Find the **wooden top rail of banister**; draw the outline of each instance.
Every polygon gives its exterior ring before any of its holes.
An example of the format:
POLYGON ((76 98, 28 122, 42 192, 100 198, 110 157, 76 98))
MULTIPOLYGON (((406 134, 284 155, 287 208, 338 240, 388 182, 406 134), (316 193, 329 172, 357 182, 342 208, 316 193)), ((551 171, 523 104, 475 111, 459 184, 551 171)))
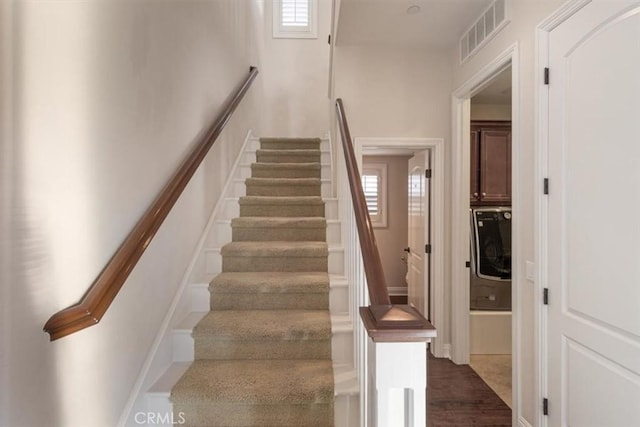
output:
POLYGON ((360 307, 360 314, 369 335, 375 342, 421 341, 426 341, 436 336, 436 329, 411 305, 399 305, 391 304, 373 228, 367 207, 359 171, 357 165, 351 135, 346 116, 342 99, 337 99, 336 108, 347 172, 347 178, 349 183, 358 233, 362 252, 364 268, 371 305, 367 307, 360 307))
POLYGON ((54 314, 45 324, 44 329, 49 334, 52 341, 96 324, 100 321, 122 286, 155 235, 159 228, 210 149, 228 122, 258 73, 257 67, 251 67, 248 75, 237 90, 227 101, 216 120, 192 150, 150 206, 78 303, 54 314))

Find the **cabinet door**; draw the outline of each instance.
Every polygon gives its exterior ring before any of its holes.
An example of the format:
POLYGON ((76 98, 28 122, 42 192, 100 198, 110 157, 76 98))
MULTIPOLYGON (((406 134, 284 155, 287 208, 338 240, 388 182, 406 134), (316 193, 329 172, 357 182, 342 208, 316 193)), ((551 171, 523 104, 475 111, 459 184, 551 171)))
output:
POLYGON ((482 129, 480 136, 480 197, 483 202, 490 202, 503 203, 510 202, 511 198, 511 131, 506 129, 494 129, 488 130, 482 129))
POLYGON ((480 200, 480 194, 479 181, 480 175, 479 160, 479 144, 480 132, 478 128, 472 127, 470 138, 470 198, 471 204, 480 200))

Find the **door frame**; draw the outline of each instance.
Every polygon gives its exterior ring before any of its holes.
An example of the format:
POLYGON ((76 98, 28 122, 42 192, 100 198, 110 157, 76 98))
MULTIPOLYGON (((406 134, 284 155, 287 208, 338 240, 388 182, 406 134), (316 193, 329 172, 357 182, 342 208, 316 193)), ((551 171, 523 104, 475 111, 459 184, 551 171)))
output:
POLYGON ((518 331, 521 323, 519 290, 525 281, 523 268, 520 269, 522 249, 522 233, 520 229, 520 216, 522 195, 518 177, 520 173, 520 116, 519 45, 517 41, 492 60, 452 93, 452 161, 451 246, 451 360, 457 364, 469 364, 469 334, 470 310, 469 269, 466 265, 470 255, 469 243, 470 233, 469 227, 470 151, 470 99, 484 88, 494 78, 511 65, 512 95, 512 207, 513 214, 512 225, 512 393, 514 426, 518 423, 520 387, 518 377, 520 344, 518 331))
POLYGON ((432 190, 430 224, 425 224, 425 227, 431 226, 431 242, 432 246, 430 275, 429 276, 432 286, 432 297, 429 301, 433 324, 439 331, 439 337, 432 340, 432 351, 435 357, 448 357, 447 346, 445 347, 443 330, 448 327, 444 310, 444 294, 445 286, 444 279, 445 243, 444 234, 445 230, 444 223, 444 196, 445 170, 445 147, 443 138, 369 137, 355 137, 354 142, 354 147, 359 170, 362 169, 363 148, 411 149, 416 150, 428 149, 431 153, 431 167, 433 171, 431 181, 432 190))
MULTIPOLYGON (((535 96, 534 139, 535 143, 534 168, 535 195, 534 200, 534 251, 536 258, 536 293, 541 296, 544 288, 548 287, 548 242, 546 238, 548 230, 548 203, 543 191, 543 180, 548 174, 549 161, 548 156, 548 148, 549 100, 548 85, 544 85, 543 78, 544 69, 549 66, 549 36, 551 31, 571 17, 593 0, 574 0, 565 4, 549 16, 536 27, 535 78, 536 85, 535 96)), ((547 310, 541 297, 534 299, 534 335, 536 351, 534 365, 537 371, 534 383, 534 393, 540 403, 547 394, 548 387, 547 334, 548 323, 547 310)), ((547 417, 543 416, 542 411, 534 411, 534 424, 543 427, 547 427, 547 417)))

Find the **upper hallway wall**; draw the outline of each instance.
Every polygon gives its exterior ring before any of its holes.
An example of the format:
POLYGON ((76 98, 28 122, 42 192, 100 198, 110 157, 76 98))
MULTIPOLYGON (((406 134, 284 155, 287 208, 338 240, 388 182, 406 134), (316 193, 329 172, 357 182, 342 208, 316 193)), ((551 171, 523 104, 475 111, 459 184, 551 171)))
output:
POLYGON ((13 87, 12 119, 3 114, 3 124, 12 125, 12 137, 2 149, 3 162, 12 164, 10 189, 3 185, 0 199, 4 213, 10 205, 8 226, 2 230, 3 261, 2 296, 0 301, 2 402, 0 426, 115 426, 182 277, 249 127, 256 127, 262 103, 259 79, 187 188, 99 325, 51 343, 41 328, 52 313, 78 301, 183 158, 199 134, 214 118, 227 97, 247 74, 250 65, 259 65, 259 33, 265 14, 255 3, 232 0, 202 1, 121 1, 113 2, 2 2, 2 20, 11 24, 13 37, 9 44, 3 39, 2 87, 13 87), (6 231, 12 232, 8 245, 6 231))
MULTIPOLYGON (((334 53, 334 97, 343 99, 352 137, 443 138, 445 143, 445 165, 450 164, 451 96, 452 86, 451 74, 452 66, 449 51, 431 51, 421 48, 336 46, 334 53)), ((437 325, 439 338, 445 343, 450 343, 449 324, 437 325)), ((449 193, 450 179, 448 170, 442 172, 445 176, 445 194, 449 193)), ((447 231, 450 203, 448 198, 445 202, 445 226, 447 231)), ((337 131, 333 112, 332 137, 337 142, 337 131)), ((450 299, 450 288, 446 285, 444 299, 448 306, 450 299)), ((448 274, 449 268, 445 264, 445 283, 449 283, 448 274)), ((445 244, 448 244, 449 238, 445 236, 445 244)), ((448 247, 443 250, 448 254, 448 247)))
POLYGON ((334 62, 335 69, 334 96, 344 100, 353 137, 441 137, 448 140, 450 131, 451 58, 444 52, 437 52, 420 49, 389 47, 335 47, 334 62))
POLYGON ((521 284, 519 291, 520 299, 518 303, 520 320, 519 339, 521 346, 518 364, 520 375, 519 379, 522 403, 518 416, 523 418, 533 425, 538 403, 534 393, 536 369, 534 358, 536 350, 534 343, 534 308, 535 288, 525 277, 525 260, 534 261, 534 191, 535 187, 534 178, 535 144, 534 136, 535 92, 537 85, 534 80, 535 66, 535 27, 553 12, 560 7, 563 2, 554 0, 508 0, 510 8, 510 23, 492 40, 485 45, 477 54, 464 64, 460 64, 458 47, 451 51, 451 59, 453 63, 453 87, 457 88, 461 86, 495 58, 517 42, 519 55, 518 63, 512 65, 519 79, 519 105, 512 105, 513 112, 517 111, 520 132, 518 141, 514 138, 513 143, 519 145, 519 157, 514 165, 519 170, 517 179, 521 204, 517 207, 519 217, 517 223, 521 254, 517 283, 521 284))
POLYGON ((264 8, 264 20, 260 40, 260 57, 262 77, 264 84, 264 107, 261 111, 263 135, 296 137, 305 136, 324 136, 329 129, 328 96, 329 66, 329 45, 327 41, 330 32, 331 0, 318 0, 318 39, 295 39, 273 38, 273 0, 258 1, 264 8))

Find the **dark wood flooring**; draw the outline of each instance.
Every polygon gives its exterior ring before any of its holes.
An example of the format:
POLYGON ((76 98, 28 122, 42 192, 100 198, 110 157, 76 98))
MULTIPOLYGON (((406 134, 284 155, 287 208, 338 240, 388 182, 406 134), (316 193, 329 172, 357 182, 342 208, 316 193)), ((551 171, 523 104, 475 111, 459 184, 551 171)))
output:
POLYGON ((453 426, 465 427, 470 426, 512 426, 512 411, 485 382, 467 365, 456 365, 448 359, 437 359, 430 356, 428 360, 427 405, 428 427, 453 426))

